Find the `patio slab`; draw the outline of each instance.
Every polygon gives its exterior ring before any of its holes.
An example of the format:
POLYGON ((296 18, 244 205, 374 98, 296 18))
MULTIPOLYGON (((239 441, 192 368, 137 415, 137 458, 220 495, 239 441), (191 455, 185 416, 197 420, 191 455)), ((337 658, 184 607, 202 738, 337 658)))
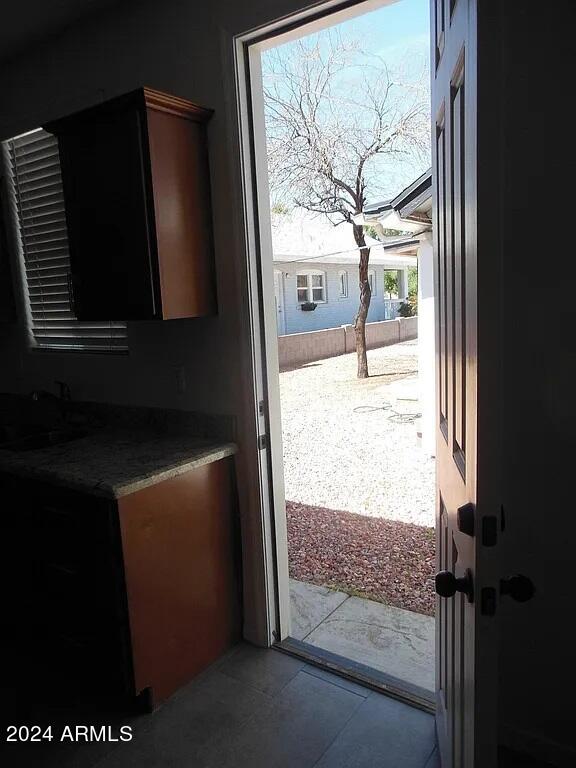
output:
POLYGON ((326 587, 322 587, 291 579, 290 584, 291 614, 291 636, 296 639, 303 640, 315 629, 348 598, 347 594, 326 587))
MULTIPOLYGON (((298 638, 323 649, 389 674, 431 691, 435 688, 435 625, 434 618, 358 597, 347 597, 307 635, 298 638)), ((314 600, 317 587, 293 581, 297 585, 291 605, 295 606, 299 599, 298 595, 306 594, 308 604, 314 600)), ((327 596, 322 594, 322 600, 326 602, 327 596)))

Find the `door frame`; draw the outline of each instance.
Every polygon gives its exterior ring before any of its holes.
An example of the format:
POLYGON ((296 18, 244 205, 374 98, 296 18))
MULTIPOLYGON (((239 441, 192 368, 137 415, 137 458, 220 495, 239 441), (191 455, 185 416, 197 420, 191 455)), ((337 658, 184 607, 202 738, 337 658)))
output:
POLYGON ((279 380, 278 375, 278 336, 274 298, 273 261, 262 258, 263 253, 272 254, 272 248, 260 55, 263 50, 300 37, 304 26, 313 32, 394 3, 399 0, 326 0, 311 8, 291 14, 250 31, 232 37, 235 76, 234 96, 240 153, 240 173, 248 298, 248 306, 252 353, 251 405, 259 437, 253 448, 255 452, 254 461, 259 468, 261 539, 244 557, 259 559, 257 571, 264 575, 256 587, 256 602, 266 610, 265 622, 260 622, 257 636, 245 627, 245 635, 268 647, 290 635, 290 605, 279 380))
POLYGON ((278 335, 284 335, 286 331, 285 301, 284 290, 284 274, 282 270, 274 268, 274 289, 277 300, 276 310, 277 312, 278 335))

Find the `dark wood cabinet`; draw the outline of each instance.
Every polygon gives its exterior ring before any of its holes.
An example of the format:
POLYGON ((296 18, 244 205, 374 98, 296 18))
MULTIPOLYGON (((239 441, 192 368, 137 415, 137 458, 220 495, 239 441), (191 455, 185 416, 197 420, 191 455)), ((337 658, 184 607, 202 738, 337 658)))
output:
POLYGON ((147 701, 160 702, 196 675, 240 639, 240 595, 238 538, 232 460, 226 459, 211 463, 113 501, 42 483, 26 481, 0 474, 3 515, 3 554, 1 561, 4 599, 1 622, 4 695, 64 696, 76 695, 100 699, 131 699, 144 694, 147 701))
POLYGON ((68 698, 75 692, 89 691, 93 697, 124 698, 134 693, 127 663, 130 657, 127 613, 123 599, 122 559, 113 502, 61 488, 2 475, 0 479, 1 506, 9 513, 3 516, 3 555, 0 561, 3 587, 3 605, 0 642, 4 664, 3 684, 11 698, 24 698, 31 695, 68 698))
POLYGON ((71 267, 71 292, 76 317, 85 320, 138 320, 188 318, 215 314, 216 308, 212 223, 206 130, 206 123, 212 112, 185 100, 145 88, 45 125, 45 129, 58 137, 67 220, 71 267))

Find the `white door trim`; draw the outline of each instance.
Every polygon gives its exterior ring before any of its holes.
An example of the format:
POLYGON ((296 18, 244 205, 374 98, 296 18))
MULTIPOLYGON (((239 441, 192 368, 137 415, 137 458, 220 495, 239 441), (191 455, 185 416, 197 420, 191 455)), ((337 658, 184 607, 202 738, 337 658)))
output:
POLYGON ((263 645, 284 639, 290 634, 290 608, 279 383, 276 314, 274 303, 274 284, 263 99, 260 55, 262 50, 301 36, 304 24, 310 33, 398 1, 394 0, 327 0, 325 2, 231 38, 234 58, 235 84, 228 84, 229 100, 236 105, 238 134, 241 155, 240 162, 246 255, 246 270, 253 364, 251 388, 254 400, 250 403, 260 434, 266 434, 266 445, 259 449, 255 443, 252 449, 258 453, 261 529, 262 536, 255 542, 243 534, 244 562, 250 559, 250 570, 264 577, 254 579, 245 595, 267 610, 266 622, 256 621, 256 634, 245 624, 245 634, 263 645))
MULTIPOLYGON (((265 580, 260 586, 265 595, 258 595, 258 604, 267 606, 267 631, 265 641, 269 645, 289 634, 289 606, 286 522, 284 503, 283 474, 273 470, 276 466, 282 467, 282 452, 276 316, 275 310, 269 201, 266 162, 263 106, 253 108, 253 94, 262 91, 258 53, 241 38, 235 38, 235 52, 237 87, 236 91, 241 142, 243 194, 247 243, 247 269, 249 288, 252 337, 254 348, 253 384, 255 397, 253 405, 261 436, 265 436, 265 443, 252 447, 258 454, 261 493, 260 506, 263 549, 252 547, 247 557, 261 559, 259 570, 264 572, 265 580), (271 254, 269 259, 261 258, 264 253, 271 254)), ((244 539, 243 546, 252 544, 244 539)))
POLYGON ((282 335, 286 333, 285 301, 284 292, 284 275, 282 270, 274 269, 274 286, 276 302, 277 319, 278 335, 282 335))

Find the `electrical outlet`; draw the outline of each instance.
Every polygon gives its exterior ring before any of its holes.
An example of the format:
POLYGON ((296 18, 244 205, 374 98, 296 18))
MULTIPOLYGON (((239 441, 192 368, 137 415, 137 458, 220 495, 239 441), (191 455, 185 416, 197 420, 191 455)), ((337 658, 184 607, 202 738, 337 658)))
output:
POLYGON ((181 394, 185 392, 186 388, 186 381, 185 370, 183 366, 178 366, 175 371, 176 379, 176 388, 178 393, 181 394))

